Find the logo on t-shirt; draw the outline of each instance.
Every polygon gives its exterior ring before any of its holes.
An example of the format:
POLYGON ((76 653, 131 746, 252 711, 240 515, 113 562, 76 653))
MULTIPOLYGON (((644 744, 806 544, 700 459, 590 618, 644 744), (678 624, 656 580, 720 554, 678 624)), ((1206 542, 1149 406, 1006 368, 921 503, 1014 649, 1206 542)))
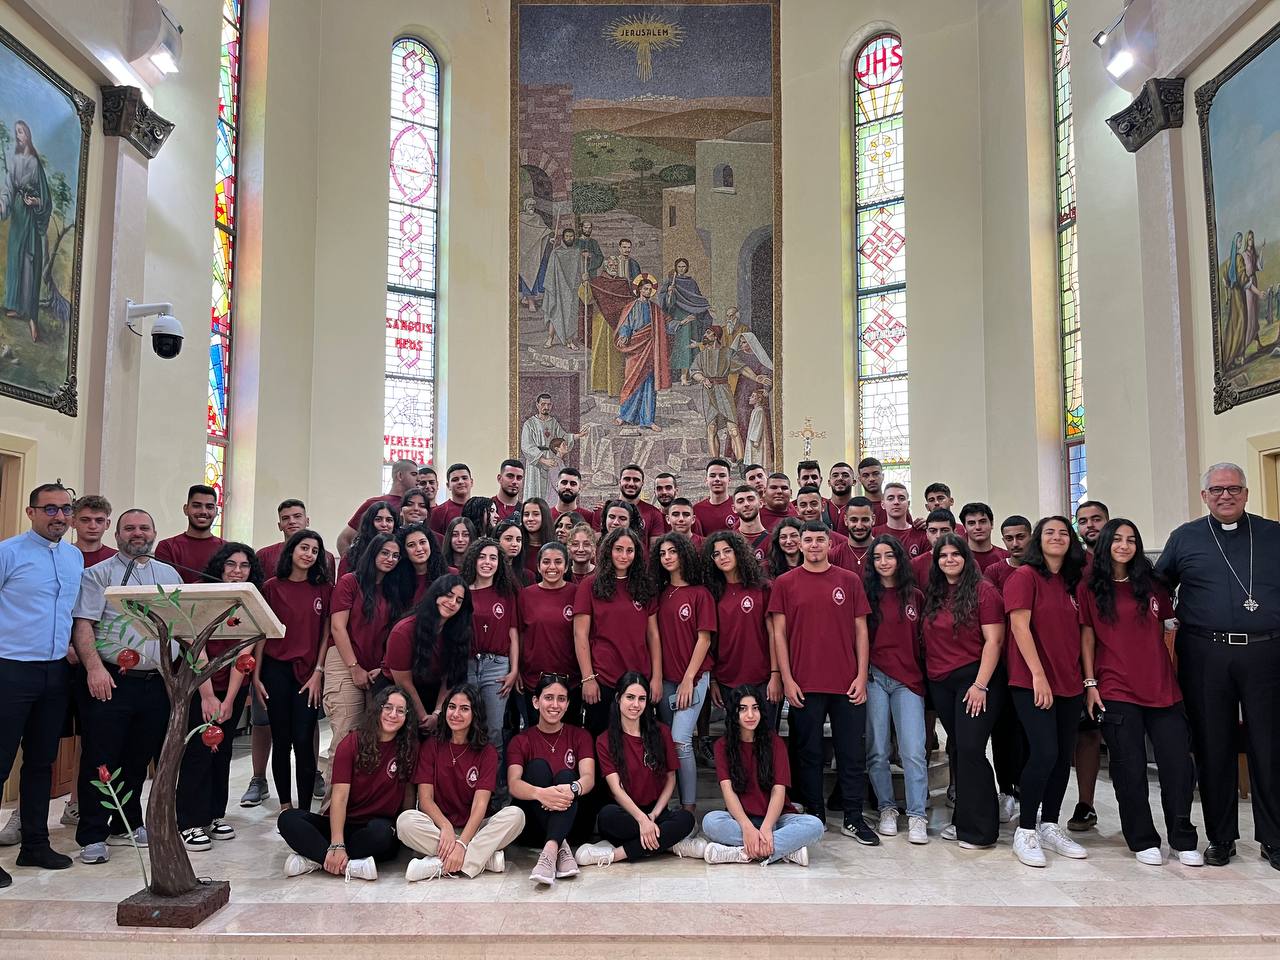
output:
POLYGON ((905 608, 905 615, 907 619, 913 622, 917 621, 918 617, 918 613, 914 604, 908 604, 905 608))
POLYGON ((573 607, 571 604, 567 604, 563 609, 563 616, 566 622, 571 622, 574 616, 573 607))
POLYGON ((314 612, 318 615, 323 615, 323 603, 320 597, 316 597, 313 602, 313 606, 314 612))
POLYGON ((734 514, 730 514, 725 517, 724 522, 726 528, 732 528, 738 525, 738 517, 734 514))
POLYGON ((495 602, 492 607, 492 613, 495 619, 502 619, 505 614, 505 608, 501 602, 495 602))
POLYGON ((389 779, 393 780, 397 778, 398 766, 398 761, 394 756, 387 765, 386 772, 389 779))
POLYGON ((478 782, 479 773, 477 767, 473 765, 466 771, 466 782, 469 786, 474 788, 478 782))
POLYGON ((832 600, 838 605, 843 605, 846 599, 846 595, 844 589, 841 587, 836 587, 832 592, 832 600))
POLYGON ((1149 607, 1151 615, 1155 618, 1160 619, 1160 605, 1158 599, 1154 596, 1149 599, 1149 607))
POLYGON ((1078 601, 1074 593, 1069 594, 1069 598, 1074 608, 1078 611, 1079 607, 1078 601))
POLYGON ((679 619, 686 622, 690 620, 692 613, 690 604, 684 603, 679 607, 678 614, 679 619))
POLYGON ((571 747, 566 750, 564 757, 564 763, 567 768, 576 768, 577 757, 574 751, 571 747))
POLYGON ((916 544, 912 544, 909 550, 909 556, 914 558, 920 554, 920 545, 916 544))
POLYGON ((754 554, 757 560, 763 562, 765 559, 765 554, 763 550, 759 548, 754 549, 754 554))
POLYGON ((643 604, 637 600, 632 600, 633 607, 638 611, 644 610, 643 604))
POLYGON ((741 610, 745 613, 750 613, 754 606, 754 601, 752 597, 748 595, 744 595, 741 599, 740 604, 741 610))

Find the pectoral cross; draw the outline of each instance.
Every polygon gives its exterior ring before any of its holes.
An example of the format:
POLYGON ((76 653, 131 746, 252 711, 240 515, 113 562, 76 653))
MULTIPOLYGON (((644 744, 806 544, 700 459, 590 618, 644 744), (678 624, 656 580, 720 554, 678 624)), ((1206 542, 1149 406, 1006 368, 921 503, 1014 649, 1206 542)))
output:
POLYGON ((826 431, 817 432, 813 429, 812 418, 804 417, 804 428, 799 431, 794 431, 790 432, 789 436, 803 438, 804 459, 809 459, 812 455, 812 443, 814 439, 824 439, 827 435, 826 431))

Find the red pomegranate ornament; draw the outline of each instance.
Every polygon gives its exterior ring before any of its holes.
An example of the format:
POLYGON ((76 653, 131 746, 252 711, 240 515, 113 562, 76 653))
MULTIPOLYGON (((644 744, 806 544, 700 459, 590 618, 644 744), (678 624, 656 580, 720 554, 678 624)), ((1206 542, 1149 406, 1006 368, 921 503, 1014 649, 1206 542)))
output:
POLYGON ((117 664, 122 674, 135 667, 139 664, 141 658, 137 651, 131 648, 126 647, 119 652, 117 659, 117 664))
POLYGON ((201 735, 201 740, 211 751, 216 753, 219 746, 224 740, 224 733, 221 727, 212 724, 205 727, 201 735))
POLYGON ((254 671, 256 664, 256 658, 251 654, 247 653, 243 653, 235 660, 235 668, 242 674, 247 676, 254 671))
POLYGON ((231 628, 236 627, 240 625, 242 621, 239 617, 231 616, 226 621, 226 625, 231 628))

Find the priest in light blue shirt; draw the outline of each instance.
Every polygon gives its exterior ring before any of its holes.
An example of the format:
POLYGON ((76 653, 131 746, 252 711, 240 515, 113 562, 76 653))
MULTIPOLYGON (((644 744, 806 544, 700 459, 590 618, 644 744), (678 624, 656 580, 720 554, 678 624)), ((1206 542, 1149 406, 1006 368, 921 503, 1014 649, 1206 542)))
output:
MULTIPOLYGON (((9 777, 19 746, 24 758, 20 776, 21 843, 17 866, 59 870, 71 866, 70 858, 51 850, 47 824, 52 775, 69 695, 70 666, 66 658, 71 632, 71 613, 78 594, 84 557, 73 544, 62 541, 70 525, 72 502, 70 492, 59 483, 38 485, 31 493, 26 511, 32 529, 0 543, 0 784, 9 777)), ((0 867, 0 888, 11 885, 11 876, 0 867)))

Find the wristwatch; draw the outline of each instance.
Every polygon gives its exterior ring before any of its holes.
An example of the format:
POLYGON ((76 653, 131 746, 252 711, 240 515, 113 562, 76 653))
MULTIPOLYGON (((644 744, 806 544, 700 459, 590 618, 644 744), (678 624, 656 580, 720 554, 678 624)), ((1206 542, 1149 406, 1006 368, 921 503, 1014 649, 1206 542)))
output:
POLYGON ((581 787, 579 782, 575 780, 569 783, 572 794, 576 797, 580 795, 581 791, 581 787))

